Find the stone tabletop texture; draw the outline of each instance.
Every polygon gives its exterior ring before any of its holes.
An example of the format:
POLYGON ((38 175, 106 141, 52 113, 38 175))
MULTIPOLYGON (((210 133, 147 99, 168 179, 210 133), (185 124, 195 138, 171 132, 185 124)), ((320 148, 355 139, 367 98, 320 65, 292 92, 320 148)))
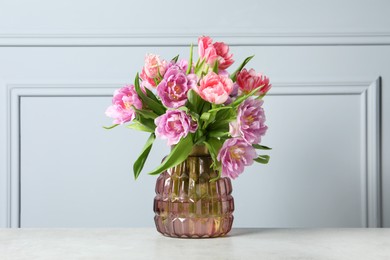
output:
POLYGON ((334 259, 353 260, 390 259, 390 229, 239 229, 234 229, 227 237, 207 239, 180 239, 164 237, 151 228, 125 228, 121 229, 0 229, 0 260, 29 259, 48 259, 52 260, 67 259, 184 259, 246 259, 260 259, 264 260, 273 259, 299 259, 330 260, 334 259))

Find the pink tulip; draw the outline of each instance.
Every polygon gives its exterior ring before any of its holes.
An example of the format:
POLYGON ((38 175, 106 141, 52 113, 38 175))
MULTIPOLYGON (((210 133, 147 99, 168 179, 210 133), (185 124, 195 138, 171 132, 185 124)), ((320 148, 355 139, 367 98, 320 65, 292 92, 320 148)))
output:
POLYGON ((231 66, 234 62, 233 58, 233 54, 229 53, 229 46, 222 42, 217 42, 213 43, 213 39, 207 36, 203 36, 198 38, 198 51, 200 59, 205 59, 207 64, 212 67, 213 67, 216 61, 218 61, 218 70, 224 70, 231 66))
POLYGON ((263 101, 252 98, 248 98, 239 106, 237 116, 237 121, 231 122, 230 125, 230 132, 231 136, 236 137, 241 137, 249 144, 258 144, 261 140, 261 136, 264 136, 268 128, 265 124, 265 120, 266 120, 264 111, 262 107, 263 101))
POLYGON ((142 109, 142 103, 137 94, 133 85, 126 85, 126 86, 114 91, 114 95, 112 101, 112 105, 108 107, 105 113, 108 117, 114 118, 113 124, 122 124, 133 120, 135 116, 135 112, 132 106, 138 109, 142 109))
POLYGON ((176 144, 183 138, 187 136, 189 132, 193 133, 197 130, 197 126, 196 122, 182 110, 167 110, 166 113, 160 116, 155 119, 156 128, 155 132, 157 137, 168 140, 167 144, 170 146, 176 144))
POLYGON ((159 56, 154 54, 147 54, 145 57, 145 62, 144 66, 140 75, 141 80, 148 82, 147 87, 149 83, 150 86, 156 87, 156 81, 159 82, 166 71, 167 63, 165 60, 161 60, 159 56))
POLYGON ((219 75, 213 72, 211 72, 201 79, 200 85, 193 89, 205 100, 211 103, 218 104, 223 104, 228 98, 233 89, 233 83, 231 79, 227 77, 219 75))
POLYGON ((195 74, 191 74, 187 75, 185 70, 186 66, 175 65, 171 65, 167 70, 165 74, 163 79, 157 87, 157 93, 160 98, 162 102, 166 107, 173 108, 177 108, 185 105, 187 101, 187 94, 188 90, 196 86, 197 79, 195 74))
POLYGON ((246 69, 242 69, 237 75, 237 84, 238 84, 241 91, 247 94, 248 93, 259 87, 261 87, 259 91, 255 94, 258 95, 264 95, 268 92, 272 85, 269 82, 269 77, 268 79, 265 75, 259 74, 261 73, 256 74, 255 70, 251 69, 250 68, 249 73, 246 69))
POLYGON ((232 138, 226 140, 221 148, 217 157, 217 160, 221 162, 222 168, 222 177, 229 177, 233 179, 237 178, 244 170, 244 167, 253 164, 253 161, 257 156, 255 149, 249 144, 244 140, 240 138, 232 138))
POLYGON ((164 75, 166 64, 167 66, 167 62, 165 60, 161 60, 159 56, 159 55, 152 54, 148 54, 145 58, 145 63, 144 67, 146 75, 151 78, 156 78, 160 75, 164 75))
POLYGON ((222 42, 217 42, 213 44, 216 51, 217 57, 218 55, 217 61, 218 59, 218 67, 220 70, 224 70, 231 66, 234 62, 233 58, 232 60, 233 54, 229 53, 229 46, 222 42))
POLYGON ((207 36, 203 36, 198 38, 198 53, 201 60, 206 59, 206 63, 211 65, 214 64, 214 63, 218 57, 216 50, 213 44, 213 40, 209 37, 207 36))

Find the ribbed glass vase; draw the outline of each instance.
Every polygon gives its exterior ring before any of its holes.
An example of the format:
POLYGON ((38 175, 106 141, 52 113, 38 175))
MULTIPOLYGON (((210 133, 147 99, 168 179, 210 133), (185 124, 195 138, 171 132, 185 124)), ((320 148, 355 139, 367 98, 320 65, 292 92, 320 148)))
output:
POLYGON ((232 186, 229 178, 221 178, 216 181, 210 182, 211 179, 217 177, 218 173, 211 168, 212 160, 205 146, 194 146, 192 152, 184 162, 162 173, 158 178, 156 184, 156 195, 154 201, 155 222, 157 230, 165 236, 185 238, 203 238, 225 236, 231 229, 233 221, 234 201, 231 195, 232 191, 232 186))

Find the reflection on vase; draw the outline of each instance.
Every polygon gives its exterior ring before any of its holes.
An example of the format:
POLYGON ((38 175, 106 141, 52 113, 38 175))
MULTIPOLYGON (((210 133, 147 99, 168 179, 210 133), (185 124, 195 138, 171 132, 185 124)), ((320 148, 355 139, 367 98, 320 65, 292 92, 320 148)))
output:
POLYGON ((212 160, 205 146, 194 146, 192 152, 184 162, 162 173, 158 178, 156 184, 156 195, 154 201, 155 222, 157 230, 164 235, 174 237, 192 238, 215 237, 223 236, 228 233, 231 229, 233 221, 234 201, 231 195, 232 189, 230 178, 221 178, 216 181, 209 182, 219 174, 211 168, 212 160))

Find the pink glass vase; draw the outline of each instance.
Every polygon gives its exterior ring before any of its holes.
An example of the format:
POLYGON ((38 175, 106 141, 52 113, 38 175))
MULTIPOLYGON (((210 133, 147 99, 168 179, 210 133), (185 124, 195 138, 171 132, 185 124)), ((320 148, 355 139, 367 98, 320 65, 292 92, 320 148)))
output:
POLYGON ((219 174, 211 168, 212 160, 205 146, 194 146, 192 152, 184 162, 162 173, 158 178, 156 184, 156 195, 154 201, 155 222, 157 230, 165 236, 185 238, 200 238, 217 237, 226 235, 231 229, 233 221, 234 201, 231 195, 232 189, 230 178, 221 178, 216 181, 209 182, 219 174))

